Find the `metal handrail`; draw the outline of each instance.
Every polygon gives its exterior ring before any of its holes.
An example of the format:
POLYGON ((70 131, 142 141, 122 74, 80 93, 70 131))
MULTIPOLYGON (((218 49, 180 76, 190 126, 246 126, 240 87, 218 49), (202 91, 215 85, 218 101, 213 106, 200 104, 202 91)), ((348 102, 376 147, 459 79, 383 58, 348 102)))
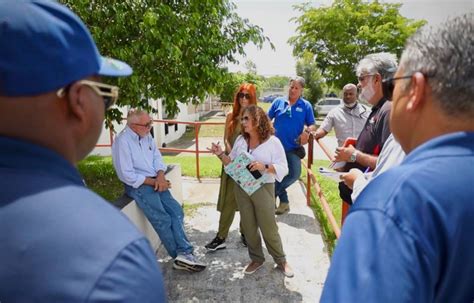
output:
MULTIPOLYGON (((199 150, 199 130, 202 125, 225 125, 225 122, 211 122, 189 121, 184 121, 161 119, 153 119, 153 122, 160 123, 178 124, 193 125, 195 129, 195 150, 189 150, 185 149, 161 147, 158 149, 162 152, 177 152, 196 153, 196 175, 198 180, 200 181, 200 164, 199 153, 211 153, 207 150, 199 150)), ((113 130, 109 129, 110 139, 110 144, 96 144, 96 147, 111 147, 113 143, 114 138, 114 134, 113 130)), ((123 118, 122 117, 122 121, 127 119, 123 118)))
POLYGON ((340 237, 341 230, 339 226, 323 193, 315 175, 311 170, 311 166, 313 162, 313 157, 314 141, 316 141, 328 158, 333 162, 334 159, 328 149, 319 139, 315 140, 311 134, 309 139, 308 146, 308 163, 303 158, 301 161, 302 165, 306 168, 307 176, 306 186, 307 198, 307 202, 308 206, 310 205, 311 193, 311 185, 313 185, 315 189, 316 194, 319 198, 323 209, 330 223, 332 229, 336 236, 336 239, 340 237))

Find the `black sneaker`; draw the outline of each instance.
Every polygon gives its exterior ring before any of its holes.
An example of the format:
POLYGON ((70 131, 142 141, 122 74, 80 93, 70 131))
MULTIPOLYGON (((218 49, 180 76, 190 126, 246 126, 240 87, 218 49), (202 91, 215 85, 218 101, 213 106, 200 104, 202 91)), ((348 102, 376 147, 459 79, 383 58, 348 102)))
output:
POLYGON ((241 241, 244 246, 247 247, 247 242, 244 234, 241 234, 241 241))
POLYGON ((211 241, 211 242, 204 246, 209 251, 215 251, 226 248, 225 239, 222 239, 217 236, 211 241))

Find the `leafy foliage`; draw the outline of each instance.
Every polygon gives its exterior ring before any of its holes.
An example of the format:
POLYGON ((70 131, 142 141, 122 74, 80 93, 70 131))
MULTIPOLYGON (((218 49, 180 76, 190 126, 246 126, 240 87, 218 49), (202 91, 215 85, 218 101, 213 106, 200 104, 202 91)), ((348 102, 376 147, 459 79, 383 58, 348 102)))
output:
POLYGON ((415 32, 418 28, 427 22, 423 20, 415 21, 401 16, 399 12, 401 4, 389 3, 380 3, 376 1, 367 2, 362 0, 335 0, 331 6, 315 8, 307 4, 296 6, 303 14, 295 20, 298 22, 297 35, 288 40, 294 47, 293 54, 301 58, 307 53, 311 53, 324 78, 330 84, 340 87, 350 82, 355 83, 356 79, 353 71, 355 64, 367 54, 384 51, 394 53, 400 56, 406 39, 415 32))
POLYGON ((238 73, 230 73, 224 76, 221 81, 221 86, 219 92, 221 102, 233 102, 234 95, 240 85, 245 82, 252 83, 256 85, 257 89, 257 99, 261 91, 262 81, 263 77, 259 76, 255 73, 251 72, 247 73, 236 72, 238 73))
MULTIPOLYGON (((186 0, 182 1, 168 0, 124 0, 120 1, 100 0, 60 0, 77 13, 88 26, 102 54, 123 60, 130 64, 134 70, 134 74, 130 77, 122 79, 110 79, 122 89, 119 105, 126 105, 147 107, 149 99, 162 99, 167 112, 172 115, 178 111, 177 101, 199 103, 207 93, 214 91, 222 77, 227 74, 227 70, 221 66, 228 62, 237 63, 236 54, 244 55, 244 46, 248 43, 253 43, 260 47, 268 40, 260 27, 250 24, 248 20, 240 18, 235 11, 235 5, 228 0, 186 0)), ((117 110, 108 113, 110 118, 118 118, 120 114, 117 110)))
POLYGON ((289 82, 290 78, 286 76, 272 76, 268 77, 263 78, 263 85, 262 89, 265 90, 280 89, 282 90, 289 85, 289 82))
POLYGON ((306 84, 303 93, 303 97, 311 103, 314 104, 323 96, 324 81, 323 80, 319 69, 316 64, 312 59, 312 53, 306 53, 303 58, 297 61, 296 68, 297 74, 305 78, 306 84))

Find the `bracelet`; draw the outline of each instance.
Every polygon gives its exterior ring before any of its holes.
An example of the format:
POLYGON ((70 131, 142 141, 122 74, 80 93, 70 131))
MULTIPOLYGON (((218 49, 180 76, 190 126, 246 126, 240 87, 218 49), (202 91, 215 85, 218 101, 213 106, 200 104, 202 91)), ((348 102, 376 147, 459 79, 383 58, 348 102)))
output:
POLYGON ((221 159, 222 155, 226 153, 224 152, 223 152, 218 155, 216 156, 220 159, 221 159))

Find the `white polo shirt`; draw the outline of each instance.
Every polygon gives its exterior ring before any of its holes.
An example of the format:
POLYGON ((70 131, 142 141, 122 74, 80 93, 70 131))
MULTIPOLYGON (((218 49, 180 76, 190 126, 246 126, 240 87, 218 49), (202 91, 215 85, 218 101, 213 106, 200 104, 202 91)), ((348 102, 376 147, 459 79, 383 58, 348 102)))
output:
POLYGON ((371 111, 367 106, 358 103, 354 108, 350 109, 342 105, 338 106, 338 107, 331 110, 326 117, 320 127, 320 128, 329 133, 334 126, 337 141, 338 139, 338 146, 342 146, 347 137, 352 137, 357 138, 362 130, 369 115, 371 111))

